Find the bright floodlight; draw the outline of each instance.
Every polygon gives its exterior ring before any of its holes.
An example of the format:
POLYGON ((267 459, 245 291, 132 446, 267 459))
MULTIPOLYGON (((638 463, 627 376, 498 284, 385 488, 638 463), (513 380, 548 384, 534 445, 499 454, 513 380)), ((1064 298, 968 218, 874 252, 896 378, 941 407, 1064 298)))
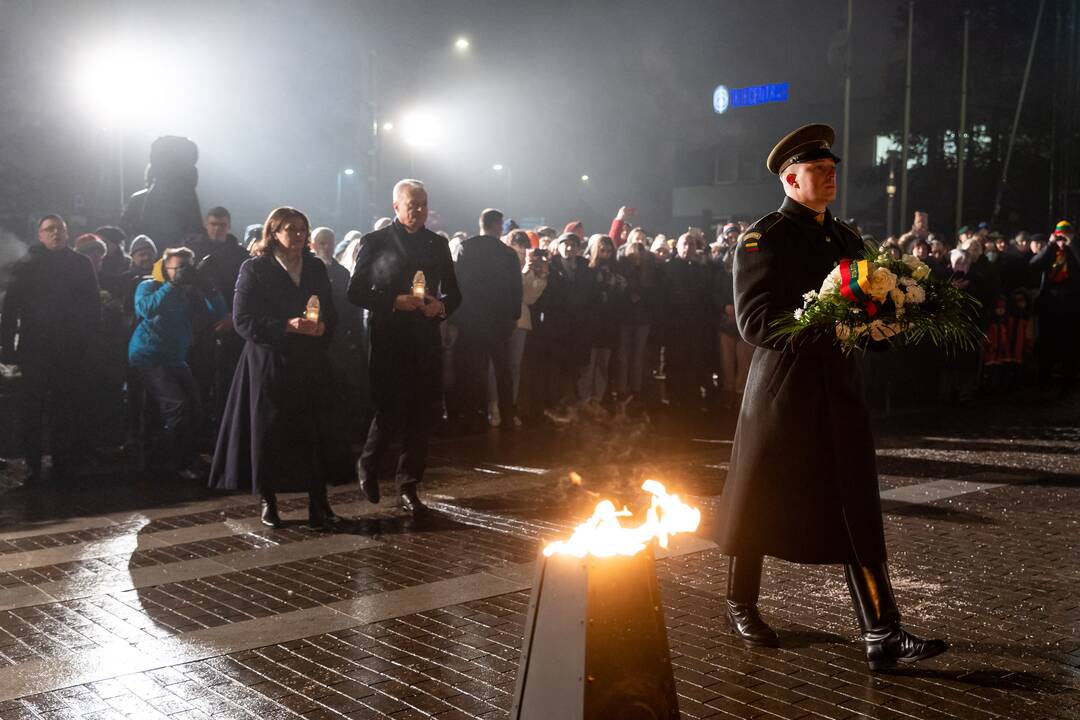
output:
POLYGON ((356 171, 352 168, 347 168, 343 170, 344 175, 348 176, 352 176, 355 172, 356 171))
POLYGON ((468 39, 464 37, 458 37, 454 44, 455 47, 458 51, 463 52, 469 49, 470 43, 468 39))
POLYGON ((118 40, 94 50, 90 50, 80 56, 80 64, 73 77, 76 93, 81 102, 81 112, 88 112, 104 122, 129 124, 141 122, 161 112, 161 108, 169 106, 171 100, 184 94, 172 63, 166 63, 154 48, 138 47, 118 40))
POLYGON ((497 172, 502 171, 505 167, 501 164, 497 163, 492 165, 492 169, 497 172))
POLYGON ((405 117, 403 123, 403 131, 405 142, 414 147, 431 147, 437 143, 442 131, 433 115, 422 112, 414 112, 405 117))
POLYGON ((382 126, 382 130, 386 132, 392 131, 394 128, 394 124, 391 122, 384 122, 382 126))
POLYGON ((588 182, 590 178, 589 179, 589 175, 585 174, 584 173, 581 177, 581 181, 584 182, 588 182))

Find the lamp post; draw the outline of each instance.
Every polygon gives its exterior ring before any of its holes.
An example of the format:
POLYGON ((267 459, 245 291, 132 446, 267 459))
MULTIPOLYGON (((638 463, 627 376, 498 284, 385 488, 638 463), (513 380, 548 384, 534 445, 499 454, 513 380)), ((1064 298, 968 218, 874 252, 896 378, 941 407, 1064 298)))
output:
POLYGON ((895 176, 895 163, 896 155, 895 151, 891 151, 887 154, 889 165, 889 170, 888 179, 886 187, 887 203, 886 237, 892 237, 894 229, 894 202, 897 191, 895 176))
POLYGON ((492 169, 496 174, 505 174, 506 202, 506 212, 510 212, 512 189, 512 174, 510 168, 500 163, 496 163, 492 165, 492 169))
POLYGON ((346 176, 352 177, 356 171, 352 168, 346 168, 337 172, 336 195, 336 215, 339 225, 342 221, 343 207, 343 178, 346 176))

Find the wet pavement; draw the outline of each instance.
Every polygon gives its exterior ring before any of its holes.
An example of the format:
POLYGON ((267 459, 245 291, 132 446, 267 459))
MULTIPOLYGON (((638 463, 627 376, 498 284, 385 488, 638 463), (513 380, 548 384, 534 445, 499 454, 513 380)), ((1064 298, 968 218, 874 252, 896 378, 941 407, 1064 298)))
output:
POLYGON ((703 527, 658 556, 657 569, 683 718, 1080 718, 1080 407, 1076 404, 1000 403, 901 415, 880 422, 878 459, 893 579, 905 623, 914 633, 948 638, 951 652, 897 674, 868 673, 841 569, 767 560, 760 609, 781 635, 781 648, 746 650, 731 638, 722 613, 727 561, 709 541, 712 514, 731 449, 732 417, 706 419, 691 427, 583 417, 561 427, 435 441, 425 497, 437 513, 417 522, 395 507, 389 486, 379 507, 365 503, 352 485, 333 489, 330 500, 344 519, 329 532, 306 528, 306 497, 282 496, 283 530, 259 525, 257 502, 251 496, 212 494, 193 484, 99 473, 77 487, 29 492, 0 488, 0 719, 237 718, 506 718, 510 709, 537 550, 542 540, 563 536, 595 505, 596 493, 640 506, 640 480, 654 476, 704 511, 703 527), (585 478, 583 488, 567 481, 571 469, 585 478))

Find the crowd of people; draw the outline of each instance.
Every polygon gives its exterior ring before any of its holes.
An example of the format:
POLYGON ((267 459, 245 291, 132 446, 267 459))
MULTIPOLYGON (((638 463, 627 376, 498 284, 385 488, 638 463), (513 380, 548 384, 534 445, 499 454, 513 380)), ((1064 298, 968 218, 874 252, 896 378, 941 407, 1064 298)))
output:
MULTIPOLYGON (((349 287, 365 244, 393 221, 383 217, 368 234, 294 222, 296 257, 318 258, 330 285, 266 249, 290 246, 287 233, 279 246, 266 239, 283 232, 274 216, 237 239, 228 209, 216 206, 205 214, 199 231, 162 240, 129 227, 102 227, 69 240, 67 225, 59 215, 44 216, 29 251, 12 269, 0 320, 0 354, 21 372, 19 404, 28 485, 41 481, 46 417, 53 473, 59 480, 75 474, 81 459, 122 451, 144 468, 194 478, 207 476, 200 454, 217 446, 222 463, 245 462, 234 446, 236 427, 220 429, 264 401, 259 383, 276 376, 276 363, 329 391, 319 413, 308 407, 310 429, 329 424, 354 446, 376 431, 377 368, 369 368, 372 309, 381 301, 349 287), (283 357, 250 355, 244 341, 285 342, 274 326, 261 324, 249 308, 259 302, 298 320, 282 332, 314 337, 329 363, 298 369, 309 345, 281 345, 283 357), (241 269, 269 253, 295 280, 256 300, 248 291, 266 278, 241 269)), ((744 222, 721 223, 712 239, 696 227, 671 238, 638 224, 634 207, 621 207, 604 232, 588 232, 581 222, 524 228, 495 208, 481 212, 476 233, 440 233, 447 243, 462 304, 437 326, 443 432, 511 431, 564 418, 569 410, 672 416, 695 422, 703 415, 739 406, 753 350, 736 328, 732 266, 744 222)), ((977 393, 1004 393, 1021 386, 1068 391, 1076 378, 1080 344, 1080 257, 1069 222, 1060 221, 1049 236, 1020 232, 1010 240, 983 223, 948 236, 931 232, 925 213, 916 213, 911 230, 882 244, 896 254, 912 254, 979 301, 986 344, 975 352, 950 358, 921 346, 866 358, 871 401, 893 403, 901 386, 924 400, 961 401, 977 393), (916 386, 901 381, 905 371, 920 376, 916 386)), ((226 488, 237 469, 223 465, 217 472, 226 488)))

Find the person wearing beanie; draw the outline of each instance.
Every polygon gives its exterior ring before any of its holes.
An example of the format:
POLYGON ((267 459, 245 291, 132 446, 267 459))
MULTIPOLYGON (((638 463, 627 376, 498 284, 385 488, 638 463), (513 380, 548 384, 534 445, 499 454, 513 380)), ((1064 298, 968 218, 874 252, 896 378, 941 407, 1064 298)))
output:
POLYGON ((577 236, 580 245, 581 239, 585 237, 583 225, 582 221, 578 220, 573 220, 564 227, 562 235, 572 234, 577 236))

